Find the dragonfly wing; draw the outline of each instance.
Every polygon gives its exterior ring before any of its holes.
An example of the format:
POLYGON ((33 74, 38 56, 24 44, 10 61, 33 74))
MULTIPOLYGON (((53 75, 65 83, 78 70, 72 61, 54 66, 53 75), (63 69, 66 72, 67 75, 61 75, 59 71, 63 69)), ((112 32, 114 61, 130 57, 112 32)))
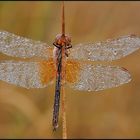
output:
POLYGON ((54 69, 51 68, 54 68, 51 62, 24 62, 6 61, 2 61, 4 62, 0 62, 0 80, 2 80, 9 83, 26 88, 43 88, 47 86, 52 81, 54 77, 53 72, 54 69), (47 72, 49 73, 46 73, 47 72))
POLYGON ((24 37, 21 37, 12 33, 10 33, 6 31, 0 31, 0 52, 2 52, 2 53, 7 55, 16 57, 25 58, 37 57, 45 59, 47 59, 51 57, 51 55, 50 51, 52 50, 51 47, 50 47, 45 43, 39 41, 35 41, 24 37))
POLYGON ((107 41, 95 43, 79 44, 75 46, 71 49, 71 52, 69 56, 70 59, 84 60, 99 61, 110 61, 114 60, 119 59, 126 56, 139 49, 140 47, 140 38, 134 35, 130 35, 126 36, 123 36, 119 38, 111 40, 112 39, 108 39, 107 41))
MULTIPOLYGON (((97 91, 106 89, 119 86, 123 84, 127 83, 131 80, 131 76, 130 75, 126 69, 120 67, 110 66, 99 65, 85 64, 80 64, 82 65, 76 64, 78 65, 74 64, 73 67, 71 63, 70 65, 72 66, 68 66, 66 76, 66 80, 69 86, 70 86, 76 90, 89 91, 97 91)), ((69 65, 68 63, 67 65, 69 65)))

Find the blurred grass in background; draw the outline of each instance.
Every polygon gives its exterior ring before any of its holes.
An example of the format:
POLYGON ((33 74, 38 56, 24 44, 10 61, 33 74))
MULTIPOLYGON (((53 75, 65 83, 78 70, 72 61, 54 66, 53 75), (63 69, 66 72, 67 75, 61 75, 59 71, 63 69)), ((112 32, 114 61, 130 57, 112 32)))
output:
MULTIPOLYGON (((119 60, 113 62, 105 63, 103 64, 117 65, 122 66, 128 69, 132 76, 132 80, 130 83, 117 88, 110 89, 98 92, 94 92, 90 93, 74 91, 71 89, 66 88, 67 100, 67 116, 68 138, 140 138, 140 62, 139 64, 140 56, 140 50, 131 55, 119 60)), ((54 93, 54 85, 44 89, 34 89, 28 90, 0 81, 0 138, 61 138, 61 113, 60 116, 60 127, 57 132, 52 132, 52 112, 54 93)), ((114 38, 132 33, 140 36, 140 2, 98 2, 74 2, 65 2, 66 15, 66 32, 72 36, 73 44, 88 42, 102 41, 110 38, 114 38)), ((18 35, 38 40, 44 41, 51 45, 56 35, 61 32, 61 1, 53 2, 49 1, 43 2, 39 1, 29 2, 8 2, 0 1, 0 29, 8 31, 18 35)), ((7 56, 1 54, 0 59, 7 59, 7 56)))

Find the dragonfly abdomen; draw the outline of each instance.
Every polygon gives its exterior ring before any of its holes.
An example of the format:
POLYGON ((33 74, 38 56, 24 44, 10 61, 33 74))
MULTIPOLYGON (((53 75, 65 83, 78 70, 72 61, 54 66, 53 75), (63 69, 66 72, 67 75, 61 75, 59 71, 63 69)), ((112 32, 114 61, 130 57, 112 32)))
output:
POLYGON ((61 84, 61 68, 62 58, 61 49, 58 50, 57 65, 56 63, 57 69, 56 81, 55 94, 54 108, 53 115, 53 122, 54 132, 58 127, 58 123, 59 113, 60 99, 61 84))

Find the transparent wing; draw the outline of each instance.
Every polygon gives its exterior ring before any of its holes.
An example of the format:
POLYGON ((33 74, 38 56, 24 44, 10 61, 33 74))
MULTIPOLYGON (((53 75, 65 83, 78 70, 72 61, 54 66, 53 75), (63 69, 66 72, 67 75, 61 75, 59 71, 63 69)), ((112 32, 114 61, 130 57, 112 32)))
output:
POLYGON ((71 49, 71 52, 69 56, 70 59, 85 60, 98 61, 109 61, 119 59, 126 56, 139 49, 140 47, 140 38, 134 35, 129 35, 127 36, 123 36, 119 38, 111 40, 110 39, 106 41, 102 42, 95 43, 79 44, 75 46, 71 49))
POLYGON ((47 86, 52 81, 54 77, 53 70, 55 70, 51 68, 54 68, 51 62, 32 62, 22 62, 6 61, 2 61, 4 62, 0 62, 0 80, 19 86, 26 88, 43 88, 47 86), (44 68, 45 66, 45 70, 44 68))
POLYGON ((0 31, 0 52, 2 52, 4 54, 11 56, 24 58, 37 57, 46 59, 50 58, 52 53, 49 52, 52 50, 46 43, 39 42, 41 41, 35 41, 30 39, 24 38, 26 37, 21 37, 14 34, 10 33, 6 31, 0 31))
POLYGON ((128 83, 130 80, 131 82, 131 77, 127 70, 123 68, 119 67, 111 66, 97 65, 74 63, 75 64, 70 63, 70 65, 68 62, 67 66, 66 79, 68 85, 76 90, 89 91, 97 91, 106 89, 119 86, 123 84, 128 83))

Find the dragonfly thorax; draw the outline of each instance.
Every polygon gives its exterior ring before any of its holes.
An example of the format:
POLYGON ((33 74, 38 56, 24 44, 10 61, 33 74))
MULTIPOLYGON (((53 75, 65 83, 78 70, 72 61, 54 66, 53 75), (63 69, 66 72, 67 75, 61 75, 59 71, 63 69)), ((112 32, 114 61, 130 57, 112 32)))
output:
POLYGON ((57 59, 58 55, 58 54, 59 49, 63 49, 61 48, 64 47, 65 53, 65 54, 68 58, 68 51, 66 51, 70 48, 72 48, 71 41, 71 37, 67 35, 58 34, 55 39, 54 43, 52 44, 55 46, 53 52, 53 56, 55 60, 57 59))

